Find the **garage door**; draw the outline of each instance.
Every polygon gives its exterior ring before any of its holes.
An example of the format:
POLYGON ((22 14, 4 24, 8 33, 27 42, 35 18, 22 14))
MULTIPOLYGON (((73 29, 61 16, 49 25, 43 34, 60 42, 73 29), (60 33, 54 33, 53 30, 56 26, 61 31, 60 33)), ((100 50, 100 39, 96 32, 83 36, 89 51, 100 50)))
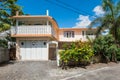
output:
POLYGON ((36 41, 38 40, 33 41, 29 40, 30 41, 26 40, 28 41, 20 41, 20 55, 22 60, 48 60, 48 53, 47 42, 45 41, 36 41))

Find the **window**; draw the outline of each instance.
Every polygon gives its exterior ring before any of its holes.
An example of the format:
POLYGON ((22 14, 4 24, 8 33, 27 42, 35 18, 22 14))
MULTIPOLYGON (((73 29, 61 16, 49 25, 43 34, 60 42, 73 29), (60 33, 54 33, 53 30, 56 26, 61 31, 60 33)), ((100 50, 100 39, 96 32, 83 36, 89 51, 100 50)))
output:
POLYGON ((64 37, 69 38, 73 38, 74 36, 74 31, 65 31, 64 33, 64 37))
POLYGON ((86 31, 86 35, 94 35, 95 32, 90 30, 88 31, 86 31))
POLYGON ((85 31, 82 31, 82 36, 86 35, 85 34, 85 31))
POLYGON ((90 35, 94 35, 96 33, 94 31, 90 30, 86 31, 82 31, 82 36, 90 35))

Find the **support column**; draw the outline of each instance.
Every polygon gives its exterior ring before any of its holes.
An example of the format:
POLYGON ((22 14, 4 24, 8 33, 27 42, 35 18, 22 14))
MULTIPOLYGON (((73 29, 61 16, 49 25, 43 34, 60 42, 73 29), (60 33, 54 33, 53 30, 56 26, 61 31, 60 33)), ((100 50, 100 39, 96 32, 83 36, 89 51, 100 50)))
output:
POLYGON ((56 42, 56 54, 57 66, 60 66, 60 58, 58 46, 58 42, 56 42))
POLYGON ((47 19, 46 23, 48 27, 49 24, 49 21, 47 19))
POLYGON ((19 60, 20 60, 20 48, 19 41, 20 40, 16 39, 16 59, 19 60))
POLYGON ((18 20, 16 20, 16 26, 18 26, 18 20))
POLYGON ((17 30, 18 24, 18 20, 16 20, 15 32, 16 35, 18 30, 18 28, 17 30))

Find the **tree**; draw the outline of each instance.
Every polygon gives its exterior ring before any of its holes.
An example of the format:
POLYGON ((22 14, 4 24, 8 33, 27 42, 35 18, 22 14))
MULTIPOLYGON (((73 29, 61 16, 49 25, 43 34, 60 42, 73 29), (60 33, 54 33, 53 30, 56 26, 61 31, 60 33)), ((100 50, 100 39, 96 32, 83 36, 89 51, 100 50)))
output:
POLYGON ((10 26, 13 24, 10 24, 15 22, 11 19, 10 18, 10 17, 15 15, 17 10, 18 12, 19 10, 19 14, 23 14, 22 10, 20 6, 16 4, 17 0, 1 0, 0 3, 0 31, 4 31, 10 29, 10 26))
MULTIPOLYGON (((9 18, 12 16, 15 16, 17 10, 18 11, 19 11, 20 16, 22 14, 23 14, 22 10, 20 6, 16 4, 17 0, 0 0, 0 32, 7 30, 8 30, 11 28, 9 27, 15 24, 15 21, 9 18), (12 23, 14 24, 11 24, 12 23)), ((15 39, 10 37, 10 34, 8 34, 4 39, 0 39, 0 46, 6 48, 8 47, 8 42, 14 42, 15 40, 15 39)))
POLYGON ((103 0, 102 5, 103 9, 105 12, 105 14, 104 15, 97 18, 91 23, 91 27, 94 26, 98 26, 97 29, 98 29, 96 34, 98 37, 100 33, 106 29, 108 29, 110 34, 113 34, 111 35, 115 38, 115 42, 117 42, 119 38, 120 34, 119 35, 120 31, 119 33, 120 27, 120 0, 119 0, 115 3, 114 1, 110 0, 103 0))

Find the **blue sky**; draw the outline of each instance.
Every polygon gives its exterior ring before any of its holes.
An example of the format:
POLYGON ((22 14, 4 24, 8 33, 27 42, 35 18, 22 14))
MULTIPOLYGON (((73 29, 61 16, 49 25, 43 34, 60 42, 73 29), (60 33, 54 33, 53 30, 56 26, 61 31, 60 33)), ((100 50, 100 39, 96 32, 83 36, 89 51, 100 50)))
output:
POLYGON ((85 27, 91 22, 95 15, 99 16, 97 15, 105 13, 101 10, 101 9, 99 5, 101 5, 101 0, 18 0, 17 4, 21 5, 25 14, 36 15, 44 15, 46 14, 46 10, 49 10, 49 15, 53 17, 57 22, 60 28, 64 28, 79 27, 85 27), (71 7, 72 5, 72 9, 71 7), (74 6, 74 10, 73 8, 74 6), (95 9, 96 7, 96 11, 95 9))

